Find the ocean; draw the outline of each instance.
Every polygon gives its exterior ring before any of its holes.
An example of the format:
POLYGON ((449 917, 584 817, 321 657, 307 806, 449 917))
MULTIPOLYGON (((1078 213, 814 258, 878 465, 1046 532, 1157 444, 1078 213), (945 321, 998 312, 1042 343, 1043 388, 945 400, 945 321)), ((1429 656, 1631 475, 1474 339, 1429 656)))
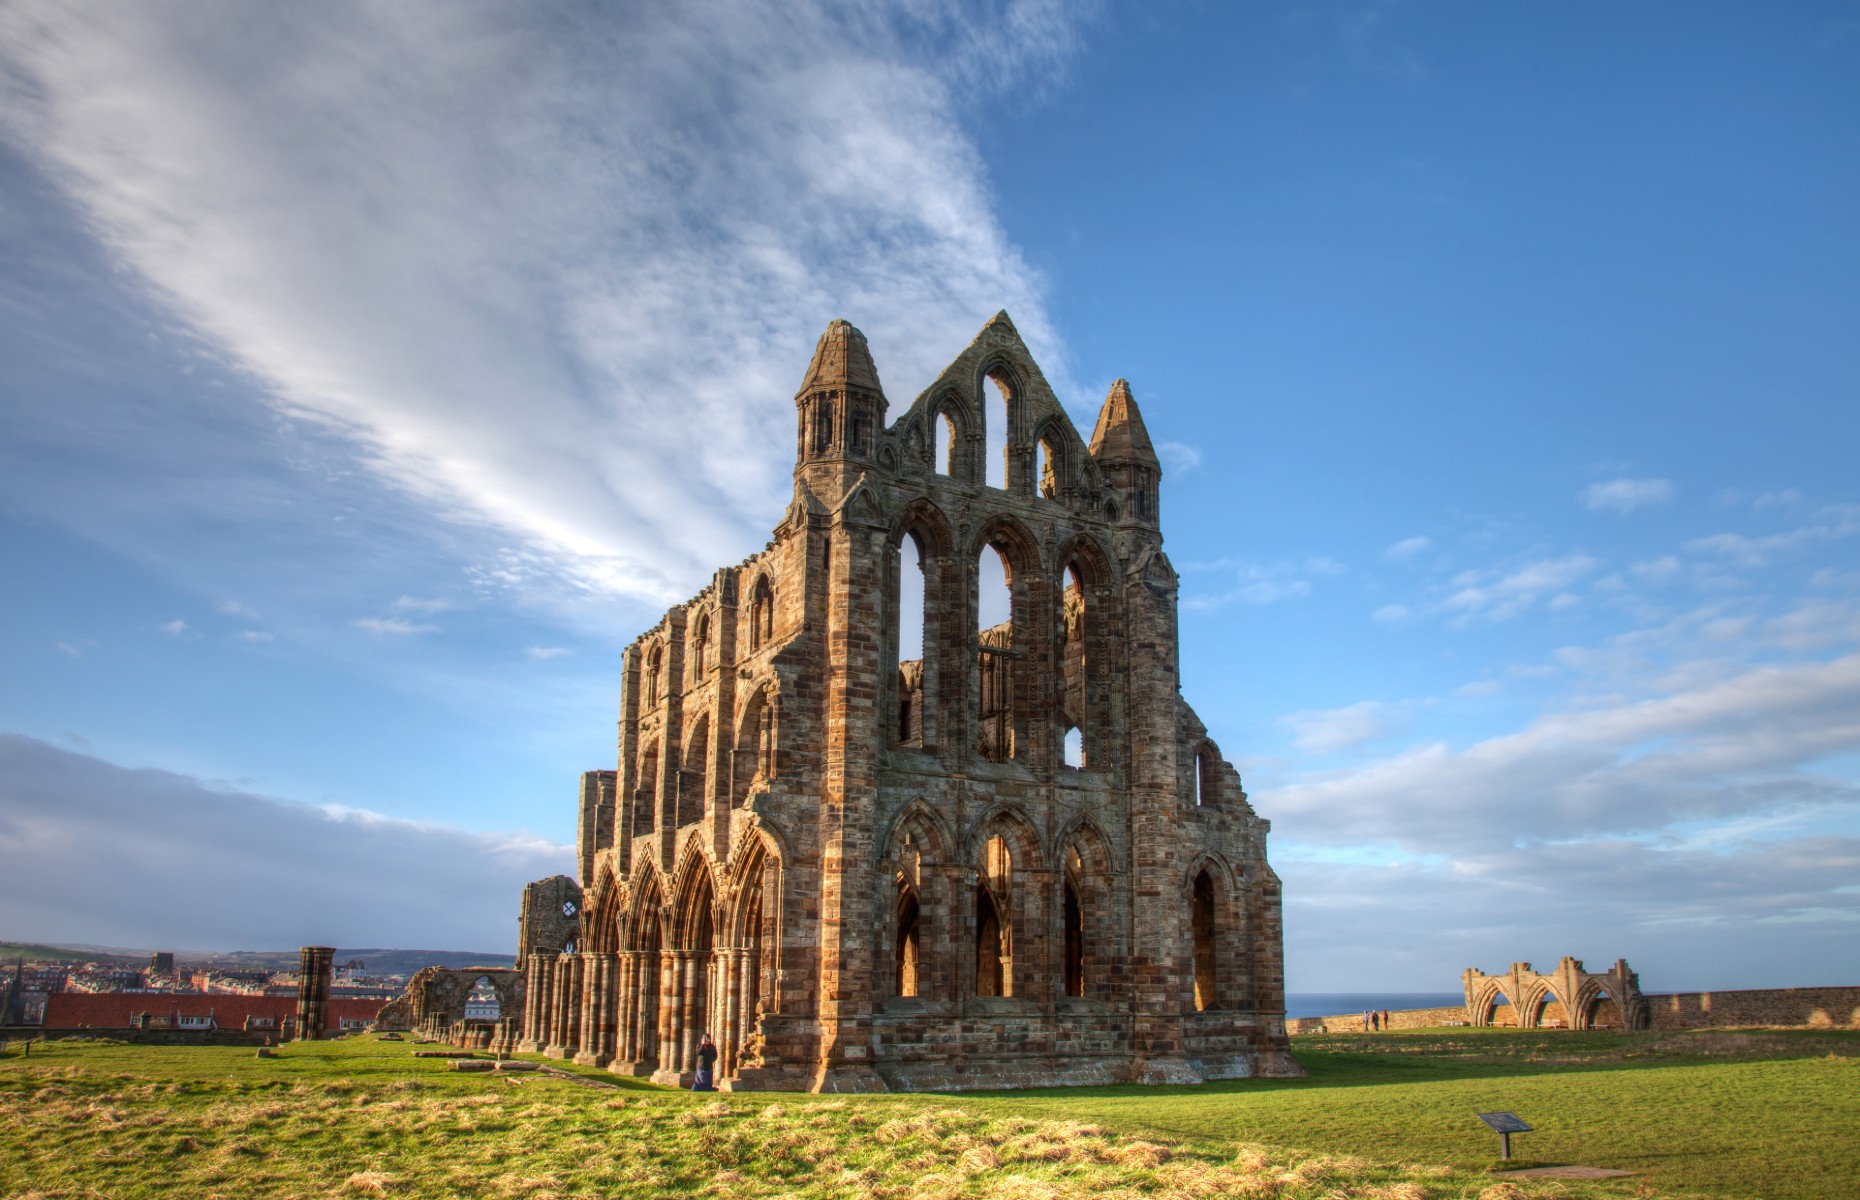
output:
POLYGON ((1286 993, 1287 1018, 1333 1016, 1385 1009, 1392 1012, 1400 1010, 1442 1007, 1464 1004, 1464 995, 1459 992, 1447 993, 1286 993))

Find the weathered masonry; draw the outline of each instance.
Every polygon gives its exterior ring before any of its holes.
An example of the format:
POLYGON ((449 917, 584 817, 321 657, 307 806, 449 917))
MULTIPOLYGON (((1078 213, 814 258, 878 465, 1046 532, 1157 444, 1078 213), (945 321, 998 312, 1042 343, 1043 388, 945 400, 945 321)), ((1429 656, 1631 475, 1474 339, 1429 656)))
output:
POLYGON ((1509 1024, 1520 1028, 1643 1029, 1651 1027, 1651 1010, 1639 987, 1639 977, 1622 958, 1605 973, 1587 973, 1582 961, 1564 955, 1553 972, 1537 973, 1529 962, 1514 962, 1505 975, 1488 975, 1477 968, 1467 968, 1462 975, 1467 1021, 1474 1026, 1509 1024))
POLYGON ((582 784, 579 937, 531 942, 525 963, 531 997, 525 1045, 667 1082, 689 1080, 700 1035, 716 1039, 724 1088, 877 1091, 1297 1075, 1284 1030, 1279 882, 1266 861, 1267 822, 1252 812, 1238 776, 1178 692, 1177 578, 1161 546, 1158 460, 1127 384, 1114 384, 1087 445, 1003 313, 894 421, 862 334, 837 320, 820 339, 798 395, 794 498, 764 552, 730 569, 625 649, 616 771, 582 784))

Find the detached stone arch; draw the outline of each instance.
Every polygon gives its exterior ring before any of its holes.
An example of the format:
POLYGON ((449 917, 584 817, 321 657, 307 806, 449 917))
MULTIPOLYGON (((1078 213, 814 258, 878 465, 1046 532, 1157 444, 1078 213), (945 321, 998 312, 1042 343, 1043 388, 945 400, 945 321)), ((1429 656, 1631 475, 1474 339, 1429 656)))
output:
POLYGON ((1650 1008, 1639 987, 1638 975, 1620 958, 1607 972, 1587 972, 1582 961, 1564 955, 1552 972, 1537 972, 1528 961, 1513 962, 1505 975, 1489 975, 1474 967, 1461 973, 1468 1021, 1476 1027, 1495 1024, 1495 999, 1501 995, 1510 1001, 1517 1028, 1541 1028, 1547 1001, 1557 1004, 1562 1010, 1561 1026, 1574 1029, 1593 1028, 1603 995, 1614 1004, 1622 1028, 1643 1029, 1650 1025, 1650 1008))

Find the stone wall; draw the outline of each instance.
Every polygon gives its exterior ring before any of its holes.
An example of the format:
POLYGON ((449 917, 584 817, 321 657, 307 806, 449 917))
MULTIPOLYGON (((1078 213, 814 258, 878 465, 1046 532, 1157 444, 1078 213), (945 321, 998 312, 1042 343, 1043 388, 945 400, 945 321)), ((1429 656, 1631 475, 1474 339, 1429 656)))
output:
MULTIPOLYGON (((1388 1029, 1416 1029, 1468 1024, 1464 1006, 1454 1006, 1406 1010, 1391 1010, 1388 1014, 1388 1029)), ((1350 1013, 1323 1017, 1287 1019, 1287 1030, 1292 1034, 1363 1032, 1362 1013, 1350 1013)))
POLYGON ((1860 1028, 1860 986, 1722 991, 1647 995, 1655 1029, 1681 1029, 1761 1025, 1830 1028, 1860 1028))
MULTIPOLYGON (((1652 1013, 1652 1027, 1657 1030, 1762 1026, 1860 1029, 1860 987, 1825 987, 1819 988, 1763 989, 1644 995, 1652 1013)), ((1387 1028, 1397 1030, 1431 1028, 1469 1024, 1464 1006, 1391 1011, 1387 1028)), ((1361 1012, 1320 1017, 1288 1019, 1286 1025, 1289 1034, 1363 1032, 1361 1012)), ((1501 1016, 1495 1023, 1503 1028, 1509 1023, 1501 1016)))

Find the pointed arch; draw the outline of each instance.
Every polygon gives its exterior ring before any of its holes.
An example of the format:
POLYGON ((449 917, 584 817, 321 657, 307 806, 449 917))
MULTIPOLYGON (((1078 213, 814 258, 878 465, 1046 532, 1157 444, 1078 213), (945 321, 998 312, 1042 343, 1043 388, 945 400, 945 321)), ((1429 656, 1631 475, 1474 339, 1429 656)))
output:
POLYGON ((1054 843, 1053 860, 1059 881, 1058 926, 1061 930, 1059 994, 1071 997, 1109 999, 1114 966, 1124 954, 1116 914, 1120 911, 1111 843, 1095 819, 1085 812, 1072 817, 1054 843))
POLYGON ((647 740, 640 753, 633 807, 632 837, 637 838, 651 833, 657 828, 661 740, 655 736, 647 740))
POLYGON ((944 643, 946 579, 950 570, 949 551, 953 538, 946 516, 925 496, 907 501, 892 527, 883 580, 885 618, 883 651, 888 670, 882 680, 890 745, 931 751, 936 745, 940 714, 939 699, 945 668, 936 649, 944 643))
POLYGON ((678 775, 674 828, 683 828, 702 820, 705 811, 707 786, 710 772, 710 739, 713 715, 706 710, 687 720, 683 739, 684 760, 678 775))
POLYGON ((768 573, 764 571, 758 573, 752 592, 752 597, 749 609, 749 646, 752 652, 759 651, 772 644, 775 630, 776 602, 774 587, 768 573))
POLYGON ((733 809, 741 807, 759 782, 773 779, 776 773, 777 749, 777 709, 774 699, 775 684, 768 679, 754 685, 740 707, 735 722, 736 744, 730 756, 730 778, 729 801, 733 809))
POLYGON ((980 428, 980 418, 975 405, 955 387, 944 387, 933 394, 924 413, 926 426, 931 444, 931 469, 963 483, 979 483, 970 451, 971 433, 980 428))

